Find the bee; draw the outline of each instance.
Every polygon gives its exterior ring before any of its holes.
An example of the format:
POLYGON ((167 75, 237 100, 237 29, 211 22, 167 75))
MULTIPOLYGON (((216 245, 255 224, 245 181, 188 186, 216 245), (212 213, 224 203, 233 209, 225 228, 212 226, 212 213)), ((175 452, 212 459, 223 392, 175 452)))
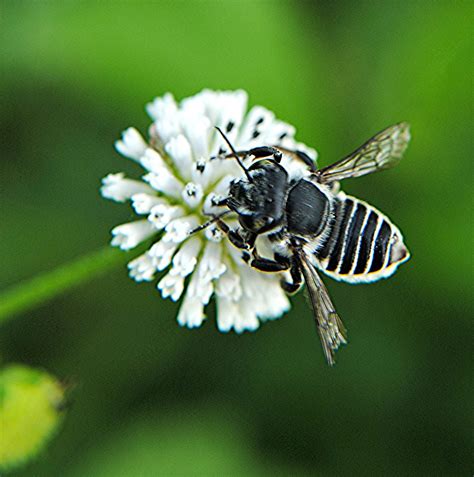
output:
POLYGON ((221 130, 217 128, 232 152, 218 157, 235 159, 244 172, 244 176, 231 182, 228 195, 213 204, 226 209, 192 232, 197 232, 214 222, 234 245, 243 251, 243 259, 252 267, 264 272, 281 274, 281 286, 289 294, 296 293, 305 283, 326 360, 330 366, 335 362, 334 355, 339 346, 347 342, 346 330, 319 275, 319 271, 337 280, 352 283, 369 283, 392 275, 400 264, 410 259, 400 231, 389 218, 368 203, 339 191, 339 181, 369 174, 395 166, 402 157, 410 138, 409 125, 403 122, 387 128, 378 133, 349 155, 331 165, 318 169, 315 162, 304 152, 289 150, 279 146, 264 146, 237 152, 221 130), (260 255, 256 245, 258 238, 264 236, 268 239, 274 257, 268 258, 260 255), (294 178, 282 164, 302 160, 305 172, 294 178), (239 226, 233 230, 221 219, 232 212, 237 215, 239 226), (249 158, 252 162, 248 168, 244 164, 249 158))

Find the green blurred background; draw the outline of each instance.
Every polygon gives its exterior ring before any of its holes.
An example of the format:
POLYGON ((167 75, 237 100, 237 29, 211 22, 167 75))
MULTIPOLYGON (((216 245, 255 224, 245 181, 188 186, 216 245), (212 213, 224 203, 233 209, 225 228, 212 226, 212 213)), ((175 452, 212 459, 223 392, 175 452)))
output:
POLYGON ((76 383, 73 400, 62 430, 41 457, 16 475, 53 476, 138 476, 200 473, 206 475, 467 475, 470 467, 470 353, 472 308, 471 195, 472 171, 472 1, 419 1, 411 2, 222 2, 1 2, 1 165, 0 286, 7 286, 107 244, 111 227, 132 218, 131 209, 102 200, 97 192, 101 178, 109 172, 138 170, 114 151, 113 142, 128 125, 146 131, 145 103, 169 90, 181 99, 206 87, 218 89, 245 88, 252 104, 263 104, 297 127, 299 139, 318 149, 322 166, 342 157, 383 127, 405 119, 412 124, 412 142, 402 163, 391 171, 344 183, 345 190, 376 205, 401 227, 413 257, 392 279, 371 285, 352 286, 325 280, 349 332, 350 345, 338 353, 338 365, 331 369, 325 364, 309 310, 302 295, 296 298, 290 314, 250 335, 219 334, 211 317, 201 329, 190 331, 176 325, 177 304, 162 300, 152 284, 137 285, 127 277, 125 265, 6 324, 0 331, 1 362, 20 362, 42 368, 76 383))

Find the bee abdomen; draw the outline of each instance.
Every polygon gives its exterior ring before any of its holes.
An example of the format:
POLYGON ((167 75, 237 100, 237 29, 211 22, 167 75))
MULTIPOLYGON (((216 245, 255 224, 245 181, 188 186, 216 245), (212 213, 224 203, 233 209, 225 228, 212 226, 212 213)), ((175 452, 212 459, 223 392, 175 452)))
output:
POLYGON ((332 277, 341 280, 352 282, 369 282, 388 276, 393 273, 397 266, 409 258, 409 254, 403 243, 403 239, 399 230, 388 218, 371 206, 358 199, 341 194, 335 201, 333 220, 328 223, 327 235, 323 244, 316 250, 315 254, 321 268, 332 277))

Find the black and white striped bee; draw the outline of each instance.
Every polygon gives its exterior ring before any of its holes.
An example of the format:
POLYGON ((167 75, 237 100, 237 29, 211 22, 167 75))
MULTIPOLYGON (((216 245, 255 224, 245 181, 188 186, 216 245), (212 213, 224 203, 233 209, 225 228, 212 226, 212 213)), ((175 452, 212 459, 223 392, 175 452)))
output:
POLYGON ((392 167, 401 159, 410 139, 408 123, 399 123, 380 132, 342 160, 321 169, 303 152, 288 150, 278 146, 254 148, 248 151, 235 151, 223 133, 219 130, 233 153, 222 156, 235 158, 245 173, 244 177, 231 183, 228 196, 214 205, 226 207, 223 213, 213 216, 211 220, 193 231, 197 231, 215 222, 235 246, 244 250, 243 257, 252 267, 265 272, 282 273, 281 286, 287 293, 295 293, 305 282, 326 359, 330 365, 334 364, 334 353, 341 343, 346 343, 346 331, 318 274, 318 269, 334 279, 352 283, 368 283, 390 276, 400 264, 408 260, 409 254, 400 231, 384 214, 362 200, 345 194, 339 190, 339 181, 348 178, 358 177, 392 167), (308 172, 301 177, 292 178, 282 163, 289 161, 303 161, 308 172), (265 235, 271 245, 272 259, 261 256, 256 246, 257 238, 265 235), (240 227, 232 229, 222 220, 223 216, 233 212, 237 214, 240 227), (247 169, 244 163, 249 157, 254 161, 247 169))

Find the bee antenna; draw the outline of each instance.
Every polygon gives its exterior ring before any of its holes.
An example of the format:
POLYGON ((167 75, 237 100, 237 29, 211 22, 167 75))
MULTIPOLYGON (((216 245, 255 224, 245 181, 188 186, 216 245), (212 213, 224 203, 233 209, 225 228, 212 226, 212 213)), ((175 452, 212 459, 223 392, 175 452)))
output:
POLYGON ((214 126, 221 135, 231 150, 232 152, 233 157, 237 160, 237 162, 242 169, 245 173, 246 176, 250 182, 254 182, 250 174, 240 158, 232 145, 226 136, 221 129, 217 126, 214 126))
POLYGON ((231 210, 227 210, 215 216, 203 224, 196 227, 188 232, 188 235, 192 235, 200 231, 205 229, 212 224, 218 221, 223 217, 228 214, 232 212, 231 210))

